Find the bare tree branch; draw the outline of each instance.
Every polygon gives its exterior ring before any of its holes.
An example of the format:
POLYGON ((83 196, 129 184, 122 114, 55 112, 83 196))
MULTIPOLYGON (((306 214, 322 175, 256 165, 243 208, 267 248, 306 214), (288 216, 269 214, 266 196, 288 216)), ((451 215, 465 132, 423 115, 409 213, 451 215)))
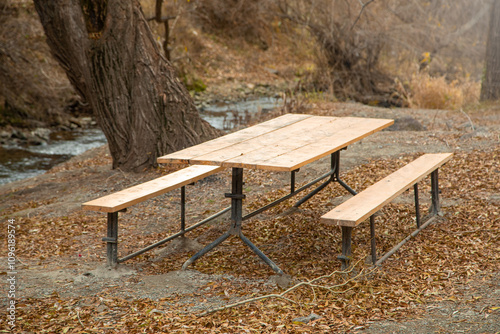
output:
POLYGON ((332 293, 338 294, 345 293, 353 288, 349 288, 341 291, 335 291, 334 289, 342 287, 355 280, 358 278, 369 275, 379 268, 375 267, 368 272, 364 274, 364 268, 356 275, 339 284, 328 286, 330 285, 322 285, 316 284, 317 282, 327 278, 331 278, 333 275, 340 274, 348 274, 352 272, 356 266, 361 260, 360 260, 347 271, 335 271, 327 275, 321 276, 309 281, 301 282, 293 286, 279 294, 270 294, 257 297, 251 298, 231 304, 226 305, 206 311, 196 316, 201 317, 220 311, 250 303, 265 299, 274 298, 282 299, 292 303, 299 304, 299 303, 291 299, 284 297, 285 295, 302 286, 310 287, 313 291, 315 297, 315 293, 314 288, 327 290, 332 293))
POLYGON ((365 8, 371 3, 376 0, 369 0, 368 2, 364 3, 360 0, 359 1, 362 6, 362 7, 356 19, 353 24, 352 23, 351 30, 352 30, 359 20, 365 8))

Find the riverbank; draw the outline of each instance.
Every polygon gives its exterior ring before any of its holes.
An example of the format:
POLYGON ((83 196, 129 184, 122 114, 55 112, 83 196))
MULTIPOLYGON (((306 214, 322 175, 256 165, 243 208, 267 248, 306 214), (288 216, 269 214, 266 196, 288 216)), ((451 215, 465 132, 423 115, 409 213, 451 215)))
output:
MULTIPOLYGON (((338 291, 333 295, 302 290, 289 294, 298 304, 273 300, 258 302, 203 318, 193 316, 204 310, 252 297, 281 292, 284 286, 258 259, 248 255, 245 247, 232 240, 185 272, 178 271, 183 262, 195 250, 215 239, 228 221, 226 215, 208 226, 192 232, 185 243, 173 243, 123 264, 118 271, 105 270, 105 248, 101 238, 105 233, 105 215, 80 210, 81 203, 149 180, 171 171, 172 165, 139 174, 111 170, 111 159, 105 146, 93 149, 51 169, 42 175, 0 186, 2 220, 13 219, 16 225, 18 284, 18 327, 27 332, 61 331, 69 327, 68 332, 118 330, 169 332, 242 332, 246 329, 269 333, 356 331, 382 329, 388 332, 421 333, 443 329, 447 331, 469 330, 473 333, 494 333, 499 331, 498 298, 498 230, 499 184, 500 115, 498 107, 492 106, 466 114, 460 111, 395 109, 374 108, 354 103, 324 103, 312 104, 306 112, 321 115, 393 118, 398 120, 396 131, 381 131, 342 152, 342 177, 357 188, 362 188, 387 174, 399 165, 425 152, 455 152, 455 157, 440 174, 445 215, 442 223, 431 226, 387 262, 381 271, 368 278, 345 284, 356 294, 338 291), (295 324, 292 319, 318 313, 320 319, 308 324, 295 324), (366 305, 368 300, 370 306, 360 314, 356 306, 366 305), (454 317, 436 317, 436 312, 454 317), (422 327, 426 320, 430 327, 422 327)), ((291 276, 290 284, 307 281, 336 270, 341 234, 318 224, 319 215, 345 198, 346 194, 335 187, 328 187, 298 211, 290 212, 288 202, 257 217, 244 226, 245 233, 253 240, 291 276)), ((179 194, 175 192, 133 207, 120 217, 120 252, 133 251, 178 229, 179 194)), ((187 188, 188 222, 191 223, 229 204, 219 197, 229 189, 229 170, 187 188)), ((288 182, 289 174, 248 171, 245 177, 246 206, 253 207, 279 195, 288 182)), ((404 232, 391 230, 390 217, 396 216, 403 222, 412 209, 405 196, 380 217, 380 248, 387 249, 404 232)), ((329 163, 327 159, 302 170, 296 175, 299 184, 321 173, 329 163)), ((366 230, 359 231, 354 257, 363 258, 366 230)), ((3 284, 0 297, 2 306, 7 300, 3 284)), ((342 276, 335 275, 331 284, 341 284, 342 276)), ((365 265, 359 264, 359 270, 366 270, 365 265)))
MULTIPOLYGON (((96 122, 90 117, 82 117, 78 119, 73 119, 71 127, 38 128, 31 130, 9 127, 0 129, 0 185, 25 178, 32 177, 42 173, 56 165, 66 161, 70 158, 80 154, 89 149, 105 144, 106 138, 100 129, 96 127, 96 122)), ((208 94, 199 95, 196 100, 201 117, 217 129, 224 131, 231 131, 257 122, 275 109, 283 108, 283 100, 276 92, 273 96, 263 95, 258 95, 249 90, 244 92, 243 100, 234 100, 235 96, 229 96, 224 99, 208 94)), ((273 90, 267 90, 260 93, 270 94, 273 90)))

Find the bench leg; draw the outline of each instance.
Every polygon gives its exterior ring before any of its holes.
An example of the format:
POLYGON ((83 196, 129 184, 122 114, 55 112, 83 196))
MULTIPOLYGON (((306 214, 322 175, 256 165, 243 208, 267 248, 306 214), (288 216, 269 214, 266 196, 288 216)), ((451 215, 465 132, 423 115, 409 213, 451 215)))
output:
POLYGON ((417 228, 420 228, 421 221, 420 210, 419 199, 419 195, 418 184, 415 184, 414 187, 415 208, 416 214, 416 220, 417 228))
POLYGON ((182 187, 181 188, 181 230, 184 234, 185 230, 185 201, 186 203, 185 196, 185 186, 184 186, 182 187))
POLYGON ((431 215, 436 215, 440 214, 441 208, 440 209, 439 195, 438 174, 438 168, 431 173, 431 190, 432 204, 430 210, 431 215))
POLYGON ((352 227, 344 226, 342 226, 342 255, 338 256, 338 259, 342 260, 341 261, 341 268, 342 270, 346 270, 348 269, 350 265, 351 255, 351 245, 352 227))
POLYGON ((113 268, 117 267, 118 261, 117 243, 118 241, 118 212, 114 212, 112 213, 108 213, 107 222, 107 237, 102 239, 103 241, 107 242, 107 265, 113 268))
POLYGON ((375 264, 377 260, 376 249, 375 230, 375 217, 376 216, 372 215, 370 217, 370 222, 371 242, 371 247, 372 259, 372 263, 375 264))

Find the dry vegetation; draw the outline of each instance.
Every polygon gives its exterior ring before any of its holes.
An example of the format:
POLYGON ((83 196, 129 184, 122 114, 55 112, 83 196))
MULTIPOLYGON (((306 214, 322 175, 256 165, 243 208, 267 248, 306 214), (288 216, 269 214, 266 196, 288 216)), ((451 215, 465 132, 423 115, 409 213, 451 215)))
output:
MULTIPOLYGON (((225 96, 247 84, 275 86, 274 91, 287 91, 294 94, 311 92, 324 94, 331 100, 355 100, 366 104, 385 106, 409 106, 417 108, 462 108, 478 101, 485 49, 489 0, 406 1, 400 0, 369 1, 283 0, 224 0, 163 1, 162 15, 170 16, 168 41, 166 41, 164 24, 149 21, 160 44, 167 43, 170 57, 187 86, 194 92, 215 92, 226 84, 225 96)), ((4 0, 0 4, 0 16, 5 19, 0 38, 1 75, 0 100, 2 115, 0 125, 35 126, 43 123, 51 125, 63 122, 64 111, 73 110, 69 105, 79 106, 67 80, 50 55, 45 44, 42 30, 30 1, 4 0)), ((142 5, 147 17, 155 18, 155 1, 143 0, 142 5)))
MULTIPOLYGON (((407 105, 417 108, 461 108, 478 102, 485 48, 489 0, 474 1, 412 1, 389 0, 376 2, 307 0, 210 0, 210 1, 165 2, 165 13, 178 16, 172 22, 170 31, 172 59, 189 85, 193 85, 193 78, 209 86, 222 80, 232 80, 241 72, 232 56, 248 58, 241 69, 247 72, 257 72, 271 69, 276 79, 287 82, 289 90, 294 93, 308 92, 325 93, 333 100, 353 99, 370 105, 393 106, 407 105)), ((153 9, 151 2, 143 1, 145 11, 152 15, 153 9)), ((162 37, 164 31, 160 25, 158 33, 162 37)))

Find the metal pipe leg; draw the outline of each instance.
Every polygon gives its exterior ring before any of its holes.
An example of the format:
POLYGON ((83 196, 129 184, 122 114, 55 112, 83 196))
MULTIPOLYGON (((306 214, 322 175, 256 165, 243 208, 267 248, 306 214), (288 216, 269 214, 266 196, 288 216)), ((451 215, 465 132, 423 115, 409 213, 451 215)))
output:
POLYGON ((372 259, 372 263, 375 264, 377 260, 376 248, 375 231, 375 217, 376 216, 372 215, 370 217, 370 223, 371 243, 371 247, 372 259))
POLYGON ((290 192, 291 194, 295 192, 295 187, 296 173, 300 170, 298 169, 291 171, 291 187, 290 192))
POLYGON ((354 190, 343 181, 339 179, 335 180, 341 185, 350 193, 353 195, 355 195, 358 193, 354 190))
POLYGON ((331 156, 331 167, 333 171, 334 169, 334 173, 332 176, 332 181, 336 181, 350 193, 353 195, 355 195, 358 193, 354 190, 348 185, 343 181, 340 178, 340 151, 336 151, 338 152, 334 152, 331 156))
POLYGON ((118 242, 118 212, 114 212, 112 213, 108 213, 107 222, 107 237, 103 238, 103 241, 107 242, 107 265, 113 268, 117 267, 118 261, 118 254, 117 250, 118 242))
POLYGON ((322 180, 332 175, 331 171, 319 177, 305 185, 295 190, 295 192, 291 193, 280 198, 246 215, 241 219, 246 220, 273 207, 282 202, 303 191, 317 183, 322 180))
POLYGON ((181 231, 184 232, 185 232, 185 186, 181 187, 181 231))
POLYGON ((247 238, 242 234, 240 233, 239 237, 240 237, 243 242, 249 246, 251 250, 255 253, 268 265, 278 274, 282 275, 283 271, 270 259, 261 251, 247 238))
POLYGON ((231 235, 237 235, 241 234, 242 210, 242 201, 244 197, 243 192, 243 168, 232 168, 232 192, 224 195, 227 197, 231 198, 231 216, 232 224, 229 230, 220 237, 199 251, 183 264, 182 269, 184 270, 191 264, 196 261, 196 260, 210 251, 225 240, 231 235))
POLYGON ((415 184, 414 187, 415 208, 416 214, 416 220, 417 228, 420 228, 421 222, 420 208, 419 199, 419 195, 418 184, 415 184))
POLYGON ((338 257, 341 261, 341 268, 342 270, 346 270, 348 269, 350 265, 351 255, 351 245, 352 227, 344 226, 342 226, 342 255, 338 256, 338 257))
POLYGON ((440 212, 439 192, 438 177, 438 169, 437 169, 431 173, 431 187, 432 205, 430 209, 430 213, 434 215, 438 215, 440 212))
POLYGON ((161 245, 178 237, 184 237, 185 233, 189 232, 207 223, 225 213, 229 211, 231 207, 228 207, 209 217, 195 224, 190 226, 183 231, 181 231, 166 238, 135 252, 123 257, 123 258, 118 259, 118 262, 121 263, 146 252, 161 245))
POLYGON ((225 195, 232 198, 232 227, 227 233, 237 235, 243 242, 249 246, 252 251, 256 254, 278 274, 283 274, 283 271, 271 260, 261 251, 247 238, 242 234, 241 228, 242 220, 243 220, 242 213, 242 200, 246 197, 243 194, 243 168, 233 168, 232 187, 232 194, 225 195))
POLYGON ((185 262, 182 267, 182 270, 184 270, 190 265, 196 261, 196 260, 204 255, 210 251, 225 240, 231 235, 228 231, 220 237, 204 248, 198 252, 185 262))
POLYGON ((232 168, 232 193, 228 194, 225 194, 226 197, 231 198, 231 214, 232 228, 235 232, 232 234, 239 234, 239 231, 241 231, 242 215, 243 210, 242 206, 245 195, 243 195, 243 168, 232 168))
POLYGON ((304 197, 298 201, 292 206, 296 208, 297 208, 315 195, 329 184, 334 181, 338 180, 339 167, 340 153, 341 152, 337 151, 333 153, 332 152, 330 160, 331 164, 331 169, 329 173, 330 175, 329 179, 304 197))
POLYGON ((339 171, 340 155, 340 151, 337 151, 333 153, 332 152, 330 161, 331 163, 331 170, 335 173, 332 175, 332 179, 338 179, 339 175, 339 171))
POLYGON ((330 179, 328 180, 319 186, 311 192, 298 201, 292 206, 296 208, 297 208, 311 198, 320 191, 324 188, 329 184, 331 183, 331 181, 330 179))

